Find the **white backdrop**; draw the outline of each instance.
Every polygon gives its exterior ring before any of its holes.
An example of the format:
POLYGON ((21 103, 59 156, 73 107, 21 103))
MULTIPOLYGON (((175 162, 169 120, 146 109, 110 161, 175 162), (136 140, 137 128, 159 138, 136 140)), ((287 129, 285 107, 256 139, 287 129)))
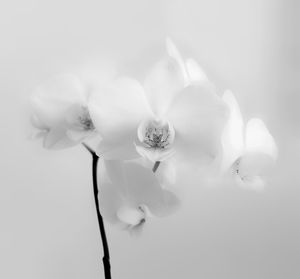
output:
POLYGON ((86 151, 79 147, 59 152, 44 151, 39 143, 28 140, 29 130, 26 102, 35 85, 60 72, 77 68, 85 62, 105 68, 111 56, 121 69, 134 73, 162 50, 165 36, 169 35, 186 54, 195 56, 221 91, 230 87, 234 92, 246 117, 258 116, 264 119, 277 141, 280 153, 278 164, 265 192, 259 193, 243 190, 234 185, 223 185, 211 188, 196 182, 192 178, 178 181, 178 186, 182 187, 182 208, 170 218, 151 219, 140 238, 132 238, 127 233, 107 225, 107 232, 111 249, 113 279, 153 278, 258 279, 296 279, 300 277, 300 224, 300 186, 298 163, 300 153, 299 128, 299 48, 299 15, 296 0, 261 0, 246 1, 234 0, 173 0, 165 1, 151 0, 107 1, 51 0, 14 0, 0 2, 0 97, 1 129, 0 162, 1 171, 0 208, 0 278, 13 279, 62 279, 103 278, 100 247, 93 201, 90 172, 90 159, 86 151))

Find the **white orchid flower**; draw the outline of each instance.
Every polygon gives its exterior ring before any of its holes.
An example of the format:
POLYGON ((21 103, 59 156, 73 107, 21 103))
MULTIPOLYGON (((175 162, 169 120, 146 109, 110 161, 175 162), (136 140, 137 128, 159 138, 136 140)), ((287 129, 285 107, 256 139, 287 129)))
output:
POLYGON ((150 216, 164 217, 174 212, 179 207, 179 199, 171 192, 162 188, 155 174, 150 170, 135 162, 125 162, 112 160, 104 161, 100 169, 102 171, 100 183, 100 195, 99 195, 101 211, 105 219, 114 224, 117 224, 133 233, 140 231, 150 216))
POLYGON ((213 91, 211 85, 202 70, 194 60, 190 59, 184 61, 173 43, 167 38, 167 58, 157 63, 147 76, 142 87, 138 81, 128 78, 119 78, 113 85, 102 92, 96 92, 90 97, 89 107, 93 121, 103 140, 100 144, 97 153, 102 155, 107 159, 131 159, 141 155, 153 162, 164 161, 175 154, 180 158, 186 158, 190 161, 194 159, 201 160, 214 157, 219 147, 222 130, 226 120, 227 111, 224 103, 213 91))
POLYGON ((86 88, 78 77, 70 74, 66 74, 55 77, 36 89, 31 99, 31 105, 33 110, 32 121, 33 126, 39 130, 38 137, 43 137, 43 144, 45 148, 54 149, 59 149, 73 146, 95 134, 94 130, 94 126, 89 114, 87 103, 88 101, 88 94, 86 88))
POLYGON ((228 121, 226 125, 222 136, 223 156, 221 166, 221 172, 223 173, 230 169, 233 173, 238 185, 248 188, 259 190, 263 189, 265 183, 263 177, 275 162, 277 158, 278 151, 275 141, 262 120, 257 118, 250 119, 245 126, 238 104, 234 96, 230 91, 226 91, 223 96, 223 100, 228 105, 230 113, 228 121))

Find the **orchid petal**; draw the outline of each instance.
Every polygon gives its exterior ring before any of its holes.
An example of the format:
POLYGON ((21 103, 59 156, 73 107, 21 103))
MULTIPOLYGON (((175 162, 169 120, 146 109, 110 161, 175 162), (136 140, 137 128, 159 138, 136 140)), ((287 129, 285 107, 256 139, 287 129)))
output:
POLYGON ((90 96, 89 105, 89 110, 94 124, 103 139, 115 144, 120 144, 121 145, 125 142, 131 142, 133 143, 136 136, 136 132, 139 122, 145 118, 149 117, 150 112, 144 93, 143 89, 137 81, 127 78, 120 78, 111 87, 104 89, 104 92, 95 92, 90 96))
POLYGON ((198 63, 193 59, 190 58, 186 60, 186 66, 189 79, 189 82, 193 84, 201 84, 199 85, 208 84, 209 82, 209 81, 206 74, 205 73, 198 63))
POLYGON ((138 237, 141 235, 144 229, 146 221, 144 218, 143 221, 142 221, 138 224, 134 226, 127 226, 127 228, 126 228, 130 234, 131 236, 138 237))
POLYGON ((168 160, 160 163, 160 164, 156 172, 155 173, 158 178, 160 182, 163 186, 173 185, 176 183, 177 177, 176 165, 178 165, 171 159, 168 160))
POLYGON ((101 193, 99 196, 101 213, 106 220, 114 224, 120 222, 119 218, 117 214, 117 213, 119 209, 122 205, 123 203, 122 198, 118 192, 108 183, 101 183, 101 190, 100 188, 101 193))
POLYGON ((225 91, 225 92, 222 98, 227 105, 229 109, 229 118, 225 126, 223 131, 222 138, 223 155, 221 166, 221 172, 225 172, 243 153, 244 149, 244 125, 241 113, 237 102, 233 94, 229 91, 225 91))
POLYGON ((169 56, 175 59, 175 60, 178 64, 181 70, 181 72, 183 76, 184 84, 185 86, 188 85, 189 81, 189 77, 187 71, 186 66, 182 57, 180 53, 174 43, 170 38, 166 38, 166 46, 167 52, 169 56))
POLYGON ((107 140, 102 140, 98 145, 96 151, 96 152, 99 156, 103 156, 104 159, 109 160, 127 160, 134 159, 140 157, 140 155, 136 150, 135 146, 133 142, 129 140, 130 141, 120 143, 116 142, 112 142, 107 140))
POLYGON ((161 187, 157 178, 151 170, 147 169, 136 163, 125 163, 114 161, 110 161, 105 164, 108 174, 112 181, 112 187, 122 195, 132 206, 137 207, 143 205, 147 206, 151 213, 158 215, 163 215, 172 211, 175 198, 166 193, 161 187))
POLYGON ((262 120, 257 118, 253 118, 248 121, 246 129, 246 153, 263 153, 270 156, 273 160, 276 160, 278 153, 277 145, 276 144, 274 139, 270 133, 262 120))
POLYGON ((169 57, 157 63, 147 77, 144 83, 145 90, 148 101, 153 112, 157 118, 163 117, 170 105, 172 101, 177 94, 185 85, 184 77, 183 76, 181 67, 175 59, 171 57, 169 57))
POLYGON ((247 153, 239 159, 239 172, 240 176, 253 176, 264 175, 271 170, 275 163, 275 161, 272 157, 265 153, 257 153, 251 152, 253 153, 247 153))
POLYGON ((142 167, 136 164, 130 163, 125 164, 125 171, 127 176, 128 184, 128 190, 133 196, 136 201, 140 204, 145 204, 149 208, 150 212, 157 216, 164 216, 169 214, 173 212, 176 208, 175 203, 177 206, 178 200, 176 196, 162 189, 157 178, 155 176, 151 170, 142 167))
POLYGON ((152 211, 156 216, 163 217, 167 216, 171 214, 175 211, 180 207, 180 201, 176 195, 172 192, 168 190, 165 190, 164 193, 163 199, 164 201, 163 206, 156 211, 152 211))
POLYGON ((158 161, 162 162, 169 158, 175 154, 175 150, 170 148, 171 149, 159 149, 149 148, 142 146, 136 145, 136 151, 143 157, 149 160, 154 163, 158 161))
POLYGON ((40 118, 42 122, 46 124, 50 124, 54 123, 62 118, 68 108, 75 104, 82 104, 86 103, 85 89, 81 81, 74 75, 64 75, 58 76, 50 80, 44 84, 38 87, 31 98, 31 103, 34 111, 36 115, 40 118))
POLYGON ((263 179, 259 176, 245 176, 241 178, 240 176, 236 176, 236 179, 237 185, 243 188, 251 190, 258 191, 258 192, 263 190, 265 186, 265 183, 263 179))
POLYGON ((57 127, 57 128, 49 130, 45 135, 43 144, 46 149, 50 149, 57 150, 66 148, 71 147, 77 144, 79 142, 75 141, 74 141, 67 136, 66 131, 65 129, 57 127))
POLYGON ((37 114, 32 114, 30 118, 31 123, 34 128, 41 130, 46 130, 50 127, 44 123, 41 119, 41 118, 36 115, 37 114))
POLYGON ((139 224, 144 221, 141 220, 145 220, 145 213, 140 207, 136 208, 131 207, 127 205, 123 205, 125 206, 120 207, 117 212, 117 215, 120 220, 126 224, 133 226, 139 225, 139 224))
POLYGON ((95 134, 93 131, 80 130, 76 130, 68 129, 70 130, 66 130, 66 134, 72 141, 76 142, 80 142, 90 137, 95 134))
POLYGON ((208 158, 213 158, 215 157, 220 144, 219 140, 227 117, 227 110, 225 105, 219 97, 206 88, 195 86, 189 86, 176 97, 169 110, 166 118, 172 123, 176 133, 174 145, 174 150, 176 147, 176 153, 181 153, 183 154, 190 150, 190 155, 201 160, 203 159, 203 155, 206 154, 208 158))
POLYGON ((127 193, 127 185, 125 172, 124 168, 124 164, 122 161, 116 160, 104 160, 104 163, 105 169, 112 185, 110 185, 124 197, 127 193))

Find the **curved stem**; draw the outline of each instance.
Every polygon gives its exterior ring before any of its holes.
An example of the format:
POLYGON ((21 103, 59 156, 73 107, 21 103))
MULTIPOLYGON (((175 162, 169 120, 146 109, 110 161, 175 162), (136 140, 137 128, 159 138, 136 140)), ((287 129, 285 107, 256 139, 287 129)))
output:
POLYGON ((101 236, 103 251, 103 260, 102 258, 104 269, 105 279, 111 279, 110 263, 110 259, 109 250, 106 234, 103 219, 100 211, 99 204, 98 195, 99 191, 98 190, 97 169, 99 158, 98 156, 90 147, 83 143, 84 147, 91 153, 92 157, 92 165, 93 187, 94 197, 95 203, 97 216, 98 224, 101 236))

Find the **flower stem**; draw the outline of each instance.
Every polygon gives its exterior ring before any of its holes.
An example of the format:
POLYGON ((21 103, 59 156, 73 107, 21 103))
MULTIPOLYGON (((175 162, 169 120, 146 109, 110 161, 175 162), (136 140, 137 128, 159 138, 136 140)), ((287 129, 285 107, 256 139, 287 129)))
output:
POLYGON ((111 279, 110 263, 110 259, 109 250, 106 234, 103 219, 100 211, 99 204, 98 195, 99 191, 98 190, 97 169, 99 158, 95 151, 94 151, 88 146, 84 143, 83 142, 83 146, 91 153, 92 157, 92 166, 93 186, 94 198, 95 202, 97 217, 100 233, 102 242, 103 252, 103 260, 102 258, 104 269, 105 279, 111 279))
POLYGON ((160 161, 156 161, 152 169, 153 172, 155 173, 158 168, 160 164, 160 161))

